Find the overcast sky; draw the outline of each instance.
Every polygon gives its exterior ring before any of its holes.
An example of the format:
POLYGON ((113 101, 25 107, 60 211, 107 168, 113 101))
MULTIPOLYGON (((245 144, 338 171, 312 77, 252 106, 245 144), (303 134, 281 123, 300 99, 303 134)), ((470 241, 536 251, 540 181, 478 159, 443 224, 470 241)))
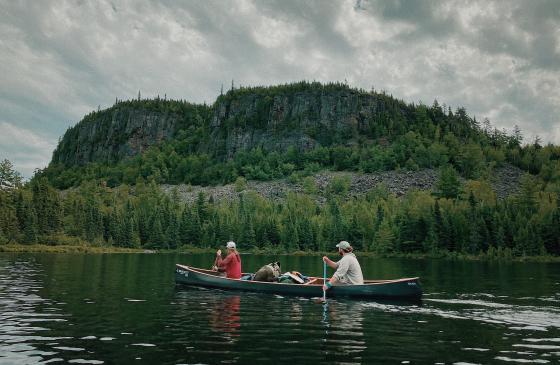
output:
POLYGON ((158 95, 210 103, 214 102, 222 84, 267 85, 301 80, 346 81, 352 86, 386 91, 406 101, 430 104, 435 100, 453 107, 463 106, 481 121, 487 117, 496 127, 510 129, 519 124, 528 141, 537 133, 546 142, 560 143, 560 1, 365 1, 166 1, 36 0, 22 1, 0 0, 0 159, 9 158, 25 176, 30 176, 35 168, 45 167, 60 136, 90 110, 111 106, 115 100, 135 97, 140 89, 143 97, 158 95))

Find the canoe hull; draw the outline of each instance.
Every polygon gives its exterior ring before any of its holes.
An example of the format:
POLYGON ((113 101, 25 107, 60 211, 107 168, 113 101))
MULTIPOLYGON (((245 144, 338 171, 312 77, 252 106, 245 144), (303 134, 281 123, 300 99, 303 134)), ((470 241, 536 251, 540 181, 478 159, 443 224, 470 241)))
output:
MULTIPOLYGON (((309 285, 248 281, 224 278, 216 275, 210 271, 177 264, 175 274, 175 280, 177 284, 234 290, 249 291, 282 295, 290 295, 310 297, 320 297, 323 295, 322 284, 322 278, 319 284, 313 284, 309 285)), ((422 294, 422 290, 418 278, 408 278, 406 279, 390 280, 368 283, 361 285, 357 285, 335 286, 327 291, 327 297, 346 297, 369 298, 392 299, 419 299, 422 294)))

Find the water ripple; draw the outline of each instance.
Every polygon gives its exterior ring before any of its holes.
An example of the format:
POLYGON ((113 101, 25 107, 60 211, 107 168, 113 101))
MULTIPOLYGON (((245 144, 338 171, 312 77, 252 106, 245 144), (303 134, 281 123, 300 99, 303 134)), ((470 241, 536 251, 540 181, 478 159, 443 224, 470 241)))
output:
MULTIPOLYGON (((422 303, 329 299, 325 305, 306 298, 175 287, 166 255, 148 257, 135 255, 45 256, 40 260, 13 258, 3 262, 0 254, 0 364, 70 363, 83 364, 126 363, 158 364, 203 363, 354 364, 375 363, 414 364, 418 363, 455 364, 518 363, 557 363, 560 358, 560 310, 555 302, 559 297, 556 288, 510 292, 481 286, 471 293, 455 293, 456 285, 463 276, 458 274, 449 280, 451 284, 428 291, 422 303)), ((508 275, 507 283, 516 278, 508 275)))

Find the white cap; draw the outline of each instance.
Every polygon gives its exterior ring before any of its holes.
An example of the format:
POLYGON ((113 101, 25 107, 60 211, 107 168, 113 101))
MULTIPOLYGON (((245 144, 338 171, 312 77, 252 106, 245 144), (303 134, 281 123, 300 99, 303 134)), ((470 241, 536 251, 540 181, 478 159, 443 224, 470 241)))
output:
POLYGON ((336 247, 341 249, 346 250, 351 248, 351 245, 346 241, 340 241, 336 246, 336 247))
POLYGON ((229 241, 228 243, 227 241, 226 247, 229 249, 235 249, 236 247, 236 246, 235 242, 231 241, 229 241))

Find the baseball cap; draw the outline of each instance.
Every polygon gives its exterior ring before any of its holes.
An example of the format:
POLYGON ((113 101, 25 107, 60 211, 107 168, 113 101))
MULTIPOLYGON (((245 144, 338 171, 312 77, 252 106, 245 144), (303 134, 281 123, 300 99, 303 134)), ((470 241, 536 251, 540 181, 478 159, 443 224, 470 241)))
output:
POLYGON ((235 242, 231 241, 229 241, 228 243, 227 241, 226 247, 229 249, 235 249, 236 247, 236 246, 235 242))
POLYGON ((346 250, 351 248, 351 245, 346 241, 340 241, 336 246, 336 247, 341 249, 346 250))

